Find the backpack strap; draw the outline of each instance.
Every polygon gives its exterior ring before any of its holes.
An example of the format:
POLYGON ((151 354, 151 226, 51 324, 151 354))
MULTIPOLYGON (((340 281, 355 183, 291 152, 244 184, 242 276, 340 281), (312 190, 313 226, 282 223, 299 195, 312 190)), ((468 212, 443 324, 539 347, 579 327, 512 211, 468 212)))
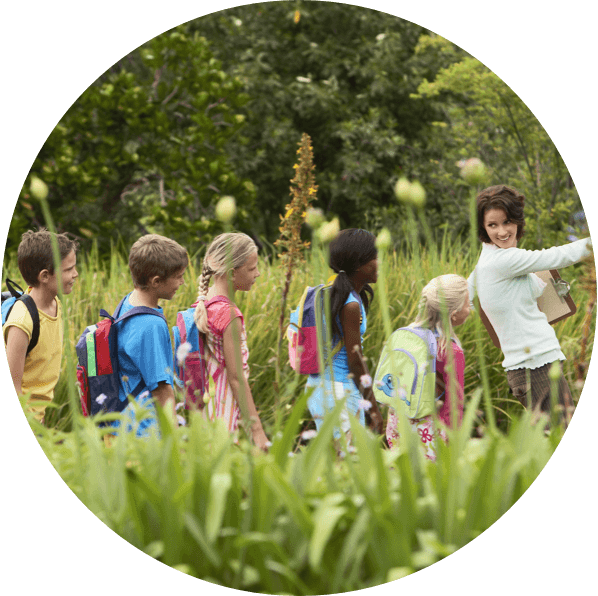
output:
MULTIPOLYGON (((28 311, 32 320, 32 332, 26 354, 27 355, 33 350, 39 341, 40 329, 40 323, 39 312, 34 300, 29 294, 23 293, 15 295, 7 280, 7 286, 10 290, 11 296, 17 298, 9 308, 4 319, 5 324, 8 320, 11 312, 17 302, 20 301, 24 304, 28 311)), ((16 283, 15 287, 19 287, 16 283)))
POLYGON ((31 339, 27 350, 27 354, 37 345, 40 333, 40 321, 38 309, 32 297, 26 293, 17 299, 22 302, 26 307, 32 319, 33 327, 31 339))
POLYGON ((116 308, 113 316, 103 309, 100 310, 100 316, 112 319, 113 324, 118 323, 131 317, 136 315, 143 314, 155 315, 161 317, 167 324, 167 322, 163 314, 153 308, 145 306, 134 306, 123 315, 119 316, 121 310, 128 295, 121 300, 116 308))
MULTIPOLYGON (((123 305, 128 295, 121 300, 116 308, 113 316, 103 309, 100 310, 100 316, 111 319, 113 325, 114 325, 133 316, 143 314, 154 315, 159 317, 168 325, 164 315, 153 308, 145 306, 134 306, 120 317, 119 315, 123 305)), ((135 398, 140 394, 142 390, 146 385, 142 377, 138 385, 129 393, 135 398)))
POLYGON ((16 297, 14 298, 19 298, 20 296, 25 294, 24 290, 15 282, 11 279, 7 278, 5 282, 11 296, 16 297))
MULTIPOLYGON (((332 283, 327 283, 315 287, 314 305, 316 329, 316 333, 318 344, 318 349, 323 356, 324 353, 324 335, 325 315, 324 310, 325 300, 324 291, 330 290, 332 286, 332 283)), ((332 365, 332 360, 340 351, 344 344, 344 340, 339 337, 339 341, 333 346, 331 351, 326 359, 325 366, 327 364, 332 365)))

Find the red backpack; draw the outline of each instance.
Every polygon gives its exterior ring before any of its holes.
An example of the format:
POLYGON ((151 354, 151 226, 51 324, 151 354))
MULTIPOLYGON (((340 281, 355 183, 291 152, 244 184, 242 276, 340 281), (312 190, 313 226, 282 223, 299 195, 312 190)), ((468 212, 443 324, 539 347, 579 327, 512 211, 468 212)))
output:
MULTIPOLYGON (((203 397, 208 388, 209 379, 204 341, 197 328, 194 318, 195 304, 188 309, 177 313, 176 325, 172 327, 174 340, 174 348, 175 358, 174 363, 175 379, 178 386, 184 390, 185 396, 185 409, 195 408, 202 409, 204 405, 203 397), (188 342, 185 358, 179 363, 177 357, 180 347, 188 342)), ((222 296, 216 296, 205 303, 206 307, 216 302, 223 301, 222 296)))
MULTIPOLYGON (((118 316, 126 297, 121 300, 113 316, 104 310, 100 310, 100 316, 105 318, 96 324, 87 327, 76 344, 76 351, 78 359, 77 370, 77 382, 83 414, 87 416, 92 416, 100 412, 120 412, 130 403, 126 399, 122 401, 119 396, 120 382, 120 376, 118 366, 118 345, 117 324, 126 319, 141 314, 149 314, 161 317, 165 321, 164 316, 155 309, 143 306, 133 307, 122 316, 118 316)), ((145 385, 143 379, 138 386, 133 389, 131 395, 136 398, 145 385)))

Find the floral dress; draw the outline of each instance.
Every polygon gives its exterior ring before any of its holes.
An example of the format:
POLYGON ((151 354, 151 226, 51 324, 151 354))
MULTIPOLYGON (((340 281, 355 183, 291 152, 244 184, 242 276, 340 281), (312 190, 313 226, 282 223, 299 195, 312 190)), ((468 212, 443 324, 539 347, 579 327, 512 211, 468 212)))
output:
POLYGON ((239 426, 240 410, 237 402, 233 395, 232 389, 228 381, 224 353, 223 335, 225 330, 234 318, 240 318, 242 327, 239 339, 241 348, 242 369, 245 377, 249 377, 248 352, 244 319, 241 311, 224 296, 216 296, 206 302, 209 332, 207 339, 208 350, 207 361, 209 380, 208 394, 209 400, 203 410, 205 415, 211 420, 218 418, 224 419, 230 432, 235 432, 239 426))
MULTIPOLYGON (((426 457, 432 461, 436 461, 436 437, 447 440, 446 431, 441 427, 435 427, 434 416, 430 415, 416 419, 409 419, 410 429, 419 436, 426 457)), ((438 410, 437 417, 445 425, 450 426, 451 404, 450 376, 445 365, 448 364, 445 353, 439 353, 436 362, 437 386, 437 392, 441 394, 439 398, 445 397, 444 402, 438 410)), ((463 415, 464 381, 465 360, 463 350, 454 338, 452 343, 455 372, 455 387, 457 396, 456 405, 456 411, 459 424, 463 415)), ((386 435, 387 441, 390 447, 397 446, 399 438, 398 427, 398 419, 395 410, 389 407, 386 435)))

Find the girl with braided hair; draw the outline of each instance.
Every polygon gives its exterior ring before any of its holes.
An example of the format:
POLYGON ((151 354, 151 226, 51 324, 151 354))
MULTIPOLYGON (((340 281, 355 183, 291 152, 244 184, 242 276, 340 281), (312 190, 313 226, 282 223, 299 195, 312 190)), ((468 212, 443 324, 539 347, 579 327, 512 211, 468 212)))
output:
POLYGON ((207 349, 207 363, 209 378, 209 400, 204 410, 209 419, 220 418, 225 420, 230 432, 237 431, 240 416, 248 423, 248 433, 256 445, 265 450, 268 444, 252 395, 248 380, 249 375, 247 342, 243 315, 234 302, 234 291, 249 291, 259 275, 257 247, 250 237, 241 233, 224 233, 215 238, 206 252, 198 286, 198 299, 195 305, 195 323, 205 342, 207 349), (209 287, 212 277, 215 283, 209 287))

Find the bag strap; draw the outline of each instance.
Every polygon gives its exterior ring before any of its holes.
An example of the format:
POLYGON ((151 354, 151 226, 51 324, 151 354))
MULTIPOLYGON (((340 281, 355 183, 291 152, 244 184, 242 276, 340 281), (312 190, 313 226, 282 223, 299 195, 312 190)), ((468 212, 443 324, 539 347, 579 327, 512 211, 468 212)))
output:
POLYGON ((423 327, 403 327, 398 330, 404 330, 412 333, 416 335, 421 339, 426 342, 430 354, 432 359, 433 367, 433 372, 436 372, 436 362, 438 354, 438 347, 437 338, 434 332, 423 327))
POLYGON ((15 298, 15 300, 6 313, 4 321, 8 321, 9 316, 17 301, 20 301, 24 304, 28 311, 32 320, 32 332, 26 354, 27 355, 33 350, 39 341, 40 329, 40 323, 39 312, 34 300, 29 294, 25 293, 21 287, 15 282, 7 278, 6 281, 6 286, 10 293, 10 297, 15 298))
MULTIPOLYGON (((325 314, 323 308, 325 305, 325 299, 324 291, 331 288, 333 284, 319 285, 315 288, 314 305, 316 328, 316 336, 318 344, 318 350, 323 356, 324 352, 324 343, 325 339, 323 336, 324 318, 325 314)), ((340 352, 344 344, 342 337, 332 349, 327 359, 332 365, 332 360, 335 355, 340 352)), ((328 362, 324 362, 325 368, 328 362)))
MULTIPOLYGON (((103 309, 100 310, 100 316, 111 319, 113 325, 134 316, 142 314, 146 314, 158 316, 167 324, 167 322, 163 314, 153 308, 145 306, 134 306, 120 317, 119 314, 128 295, 121 300, 116 308, 113 316, 103 309)), ((142 376, 140 381, 134 389, 130 393, 133 398, 136 398, 141 392, 146 385, 142 376)))
POLYGON ((161 318, 167 323, 167 322, 163 314, 153 308, 145 306, 134 306, 123 315, 119 316, 127 296, 125 296, 119 303, 116 308, 113 316, 103 309, 99 311, 100 316, 111 319, 113 324, 116 324, 133 316, 141 314, 147 314, 159 316, 161 318))
POLYGON ((28 294, 23 293, 17 300, 23 302, 27 309, 31 317, 33 325, 32 334, 27 350, 27 355, 37 345, 40 333, 40 321, 38 309, 32 297, 28 294))
POLYGON ((12 296, 16 298, 19 298, 20 296, 25 294, 24 290, 15 282, 11 279, 7 278, 5 283, 7 288, 12 296))

